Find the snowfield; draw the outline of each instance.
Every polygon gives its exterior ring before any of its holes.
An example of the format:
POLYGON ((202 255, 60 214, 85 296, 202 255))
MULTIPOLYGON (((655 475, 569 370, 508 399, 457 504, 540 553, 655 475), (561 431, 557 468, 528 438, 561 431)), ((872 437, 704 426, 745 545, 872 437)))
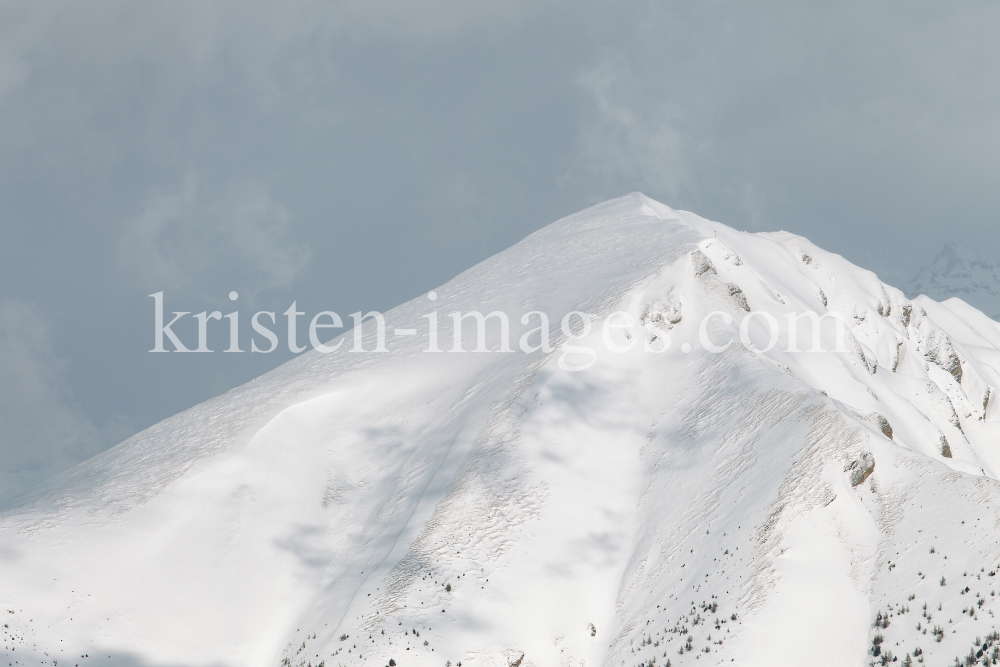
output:
MULTIPOLYGON (((1000 646, 1000 324, 957 299, 908 298, 863 270, 791 233, 747 234, 634 194, 600 204, 545 228, 437 289, 386 314, 387 327, 416 327, 421 335, 387 341, 390 353, 307 353, 273 372, 159 424, 43 485, 0 514, 0 613, 3 615, 2 665, 536 667, 738 665, 996 664, 1000 646), (590 334, 553 340, 556 350, 528 353, 426 352, 429 320, 423 315, 439 312, 441 350, 451 349, 450 311, 509 313, 511 346, 530 328, 519 320, 529 310, 548 313, 555 333, 571 310, 594 314, 590 334), (788 314, 838 312, 846 323, 843 348, 836 350, 836 322, 826 317, 819 328, 820 350, 805 316, 791 342, 788 314), (594 362, 586 371, 564 369, 588 354, 563 355, 565 342, 593 350, 594 362), (766 313, 781 327, 770 349, 766 313)), ((475 348, 475 328, 466 321, 466 351, 475 348)), ((488 328, 487 347, 499 350, 498 329, 488 328)), ((366 329, 368 349, 376 347, 374 327, 366 329)))

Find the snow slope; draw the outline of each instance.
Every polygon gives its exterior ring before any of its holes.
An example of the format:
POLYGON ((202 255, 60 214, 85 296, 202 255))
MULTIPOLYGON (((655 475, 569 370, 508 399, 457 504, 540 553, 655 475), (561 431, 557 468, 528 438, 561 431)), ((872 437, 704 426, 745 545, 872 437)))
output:
MULTIPOLYGON (((624 665, 865 665, 882 660, 944 665, 969 653, 993 656, 1000 518, 1000 371, 1000 325, 961 301, 910 300, 876 276, 789 233, 746 234, 633 193, 558 221, 440 287, 436 302, 422 296, 387 313, 387 329, 415 327, 420 336, 390 338, 387 353, 352 353, 345 347, 332 354, 309 353, 238 389, 175 416, 49 482, 0 516, 0 611, 4 616, 3 662, 13 665, 226 666, 327 665, 541 666, 624 665), (594 314, 594 328, 576 344, 594 350, 594 365, 576 373, 562 367, 587 361, 587 354, 501 352, 495 328, 486 339, 491 352, 427 352, 428 313, 439 312, 441 349, 450 349, 450 311, 508 312, 512 347, 529 328, 519 318, 530 310, 549 313, 553 327, 572 309, 594 314), (810 327, 802 320, 791 352, 787 314, 841 313, 848 329, 840 352, 830 318, 819 328, 822 350, 813 351, 810 327), (777 345, 769 349, 765 312, 781 325, 777 345), (749 308, 755 315, 739 338, 749 308)), ((470 324, 465 349, 476 346, 470 324)))
POLYGON ((1000 264, 984 258, 978 253, 960 244, 954 243, 945 246, 930 265, 920 270, 909 286, 908 292, 913 295, 923 294, 940 301, 958 298, 990 315, 994 319, 1000 319, 1000 264))

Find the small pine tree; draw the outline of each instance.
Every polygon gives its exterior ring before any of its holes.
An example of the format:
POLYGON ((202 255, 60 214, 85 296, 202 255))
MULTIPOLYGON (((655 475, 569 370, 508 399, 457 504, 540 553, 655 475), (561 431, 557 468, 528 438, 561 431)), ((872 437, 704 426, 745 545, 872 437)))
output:
POLYGON ((881 655, 881 645, 884 640, 884 636, 878 633, 872 638, 872 643, 871 654, 876 657, 881 655))

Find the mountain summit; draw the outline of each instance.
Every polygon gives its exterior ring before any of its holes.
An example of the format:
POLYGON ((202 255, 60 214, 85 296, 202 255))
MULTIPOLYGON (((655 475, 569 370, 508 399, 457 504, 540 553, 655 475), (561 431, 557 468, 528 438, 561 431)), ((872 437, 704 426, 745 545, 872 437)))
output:
POLYGON ((996 320, 1000 320, 1000 264, 987 259, 974 251, 960 244, 953 243, 945 246, 930 265, 921 269, 910 284, 908 291, 911 295, 925 294, 933 299, 941 301, 956 297, 981 310, 996 320))
POLYGON ((375 352, 376 330, 369 319, 357 353, 349 331, 332 353, 310 352, 239 388, 166 420, 45 484, 0 515, 0 610, 4 615, 3 661, 16 665, 223 666, 595 666, 951 664, 953 660, 996 661, 1000 544, 1000 413, 1000 325, 959 300, 910 299, 872 274, 787 232, 749 235, 632 193, 560 220, 422 296, 385 314, 386 352, 375 352))

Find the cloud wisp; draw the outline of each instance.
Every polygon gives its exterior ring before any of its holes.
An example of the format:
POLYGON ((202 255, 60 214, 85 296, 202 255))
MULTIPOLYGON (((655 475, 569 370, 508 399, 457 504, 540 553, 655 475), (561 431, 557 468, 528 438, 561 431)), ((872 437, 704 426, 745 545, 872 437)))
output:
POLYGON ((124 418, 117 418, 102 426, 96 425, 77 404, 66 377, 67 361, 58 354, 49 326, 34 309, 21 302, 8 299, 0 302, 0 433, 0 507, 11 497, 47 478, 65 470, 131 435, 133 430, 124 418))
POLYGON ((251 185, 236 187, 214 201, 204 202, 196 179, 188 176, 180 187, 150 197, 138 215, 125 222, 119 244, 119 257, 123 269, 151 290, 165 290, 181 296, 210 299, 221 290, 240 289, 250 297, 262 291, 289 287, 310 260, 310 251, 304 242, 294 240, 289 212, 272 199, 263 188, 251 185))
POLYGON ((581 70, 576 82, 586 91, 593 106, 593 114, 580 130, 581 152, 572 171, 565 177, 566 181, 584 180, 602 182, 613 187, 623 183, 633 183, 645 190, 654 189, 676 197, 688 181, 689 171, 681 134, 675 127, 671 115, 677 111, 664 101, 654 105, 637 106, 630 98, 636 84, 627 60, 621 54, 606 52, 595 66, 581 70))

